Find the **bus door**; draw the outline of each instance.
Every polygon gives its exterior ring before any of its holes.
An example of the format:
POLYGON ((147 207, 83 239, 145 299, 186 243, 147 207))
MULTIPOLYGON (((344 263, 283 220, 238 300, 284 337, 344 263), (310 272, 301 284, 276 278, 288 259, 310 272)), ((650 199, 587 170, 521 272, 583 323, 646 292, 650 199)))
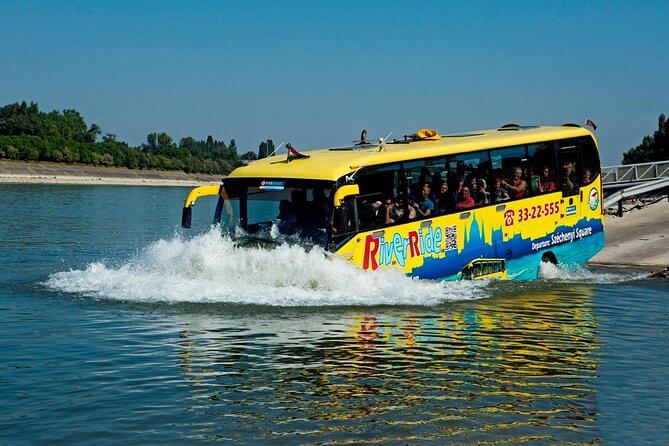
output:
POLYGON ((562 140, 557 142, 557 167, 559 171, 557 178, 557 186, 562 192, 562 196, 560 208, 560 217, 579 217, 581 204, 579 197, 579 193, 581 174, 581 169, 579 155, 579 140, 575 139, 562 140))

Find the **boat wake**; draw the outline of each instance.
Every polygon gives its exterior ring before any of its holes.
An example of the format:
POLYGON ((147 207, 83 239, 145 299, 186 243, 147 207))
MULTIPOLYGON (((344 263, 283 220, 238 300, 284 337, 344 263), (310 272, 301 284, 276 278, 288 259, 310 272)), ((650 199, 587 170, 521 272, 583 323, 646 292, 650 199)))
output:
POLYGON ((555 264, 548 262, 541 262, 538 273, 539 279, 555 282, 592 284, 613 284, 633 281, 643 279, 649 275, 635 272, 624 272, 620 271, 612 272, 605 272, 601 270, 594 270, 578 265, 555 264))
POLYGON ((222 236, 219 227, 188 239, 178 236, 168 240, 160 240, 151 244, 133 258, 119 265, 97 262, 89 264, 85 269, 59 272, 49 276, 44 285, 53 290, 97 298, 149 302, 210 302, 252 304, 276 306, 415 305, 431 306, 447 301, 470 300, 489 296, 485 282, 446 282, 423 280, 414 280, 395 270, 365 272, 337 257, 327 255, 323 250, 315 248, 308 250, 296 245, 282 244, 271 250, 236 246, 228 236, 222 236))

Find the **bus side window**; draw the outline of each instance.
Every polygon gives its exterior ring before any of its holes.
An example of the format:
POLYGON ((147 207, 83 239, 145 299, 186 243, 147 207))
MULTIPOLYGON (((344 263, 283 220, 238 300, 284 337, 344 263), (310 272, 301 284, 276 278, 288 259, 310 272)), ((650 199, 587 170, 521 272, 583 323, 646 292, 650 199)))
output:
POLYGON ((530 176, 527 160, 527 151, 525 146, 515 146, 491 151, 492 173, 491 181, 495 184, 500 183, 494 195, 496 201, 505 201, 499 197, 507 197, 512 200, 526 197, 529 193, 530 176))
POLYGON ((447 183, 447 162, 446 158, 427 159, 425 168, 428 175, 425 183, 430 185, 430 199, 434 202, 435 208, 435 215, 439 215, 444 214, 451 201, 447 193, 448 186, 447 183))
POLYGON ((363 230, 368 230, 398 223, 404 218, 404 214, 400 211, 402 205, 400 201, 401 177, 401 167, 399 163, 381 166, 367 169, 359 173, 357 182, 361 191, 355 201, 358 219, 358 229, 363 230))
POLYGON ((353 210, 355 206, 353 197, 347 197, 342 205, 335 207, 333 217, 333 234, 344 234, 356 230, 356 222, 354 219, 354 214, 353 210))
POLYGON ((532 144, 528 146, 529 171, 530 177, 528 186, 530 195, 553 192, 557 190, 556 174, 557 172, 556 166, 555 147, 552 142, 543 142, 545 143, 532 144))
POLYGON ((589 184, 600 174, 600 161, 596 145, 592 137, 580 137, 580 142, 582 166, 581 179, 581 185, 584 186, 589 184))
POLYGON ((578 139, 573 138, 571 139, 557 141, 557 156, 559 172, 558 179, 558 188, 563 191, 563 196, 569 196, 578 194, 578 189, 581 184, 581 168, 579 164, 579 143, 578 139))
POLYGON ((448 158, 447 168, 448 174, 448 191, 455 196, 455 210, 463 210, 472 207, 486 205, 491 202, 491 195, 492 185, 489 179, 491 169, 491 165, 488 151, 478 151, 480 152, 466 153, 453 155, 448 158))

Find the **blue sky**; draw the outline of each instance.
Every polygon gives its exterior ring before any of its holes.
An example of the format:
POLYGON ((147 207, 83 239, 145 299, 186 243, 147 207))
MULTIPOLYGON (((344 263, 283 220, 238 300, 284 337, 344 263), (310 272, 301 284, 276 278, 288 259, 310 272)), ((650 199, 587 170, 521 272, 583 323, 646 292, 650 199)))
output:
POLYGON ((364 127, 376 138, 393 130, 397 136, 428 126, 447 133, 495 127, 505 123, 540 124, 581 123, 586 115, 597 123, 604 164, 619 163, 620 154, 654 131, 659 113, 669 114, 669 2, 429 2, 358 1, 354 2, 227 1, 198 2, 138 1, 18 2, 0 0, 0 104, 23 100, 37 101, 44 110, 76 108, 90 121, 134 145, 142 142, 149 131, 168 131, 176 140, 183 136, 235 138, 241 151, 256 149, 261 139, 290 140, 297 148, 350 143, 364 127))

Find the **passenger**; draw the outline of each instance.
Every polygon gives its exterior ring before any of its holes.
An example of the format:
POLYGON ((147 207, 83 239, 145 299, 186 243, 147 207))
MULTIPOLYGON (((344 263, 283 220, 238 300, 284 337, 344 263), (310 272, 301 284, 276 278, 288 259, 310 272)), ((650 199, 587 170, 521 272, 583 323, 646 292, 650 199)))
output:
POLYGON ((550 170, 548 166, 544 166, 540 177, 538 187, 539 185, 539 191, 543 193, 548 192, 552 192, 556 190, 556 186, 551 174, 550 170))
POLYGON ((435 175, 433 181, 431 185, 431 191, 433 191, 430 198, 432 199, 435 205, 435 214, 439 214, 441 196, 441 192, 442 184, 444 184, 443 180, 442 180, 440 175, 435 175))
POLYGON ((346 204, 342 206, 335 207, 334 211, 333 220, 333 233, 345 233, 349 231, 351 227, 351 222, 349 218, 349 214, 354 215, 348 211, 349 206, 350 205, 346 204))
POLYGON ((525 197, 525 193, 527 188, 527 182, 521 178, 522 176, 522 169, 519 167, 515 167, 513 171, 513 178, 509 180, 509 182, 503 180, 501 184, 507 189, 511 191, 512 198, 516 199, 525 197))
POLYGON ((476 188, 474 190, 473 197, 477 205, 488 204, 490 195, 487 189, 487 185, 484 179, 477 179, 475 184, 476 188))
POLYGON ((278 222, 277 225, 279 232, 284 235, 290 235, 296 232, 297 228, 298 219, 292 209, 292 203, 288 200, 285 199, 280 201, 279 206, 279 213, 277 217, 278 222))
POLYGON ((432 186, 428 183, 424 183, 421 189, 421 194, 422 196, 422 191, 426 186, 430 192, 427 198, 429 198, 432 202, 434 206, 433 213, 436 211, 437 201, 437 197, 433 191, 433 190, 432 186))
POLYGON ((469 185, 470 190, 472 193, 476 190, 477 186, 477 177, 474 175, 473 174, 470 178, 469 185))
POLYGON ((576 175, 574 163, 572 161, 568 161, 563 164, 562 169, 563 169, 562 186, 564 190, 571 191, 577 188, 578 184, 576 180, 576 175))
POLYGON ((363 228, 368 228, 380 226, 384 223, 383 215, 381 210, 382 202, 378 200, 372 202, 365 200, 359 205, 359 212, 360 226, 363 228))
POLYGON ((447 183, 442 183, 440 187, 440 191, 438 196, 438 200, 437 204, 438 208, 438 213, 442 214, 450 212, 455 209, 455 202, 453 194, 449 191, 449 187, 447 183))
POLYGON ((398 216, 398 221, 410 220, 414 220, 416 217, 416 209, 411 206, 405 207, 404 201, 402 199, 398 198, 396 201, 394 206, 398 216))
POLYGON ((453 188, 452 189, 457 198, 460 194, 464 185, 464 180, 461 175, 457 175, 455 178, 455 187, 453 188))
POLYGON ((328 213, 328 203, 323 193, 323 198, 316 203, 317 208, 312 222, 313 230, 309 236, 314 244, 321 246, 324 246, 327 239, 328 213))
POLYGON ((391 197, 385 197, 383 203, 384 208, 385 224, 387 225, 396 223, 394 216, 394 206, 395 204, 391 197))
POLYGON ((430 186, 427 184, 425 184, 422 189, 421 197, 418 201, 412 204, 412 207, 416 210, 416 214, 424 217, 428 217, 432 215, 435 210, 435 206, 433 201, 429 198, 430 194, 430 186))
POLYGON ((398 223, 403 219, 404 212, 398 199, 394 199, 391 197, 386 197, 384 200, 384 209, 385 223, 386 225, 398 223))
POLYGON ((503 180, 498 175, 495 179, 495 188, 493 194, 493 201, 496 203, 506 201, 510 199, 510 197, 506 189, 502 185, 503 180))
POLYGON ((471 197, 470 189, 465 185, 462 189, 461 194, 456 206, 456 209, 460 210, 472 208, 476 206, 475 200, 471 197))
POLYGON ((291 210, 297 218, 297 225, 299 226, 303 225, 305 221, 308 214, 305 191, 300 189, 295 189, 291 191, 291 210))
POLYGON ((462 178, 459 176, 451 175, 448 179, 448 192, 450 195, 448 203, 448 207, 451 211, 456 209, 457 204, 463 184, 462 178))
POLYGON ((591 173, 590 169, 586 168, 584 168, 583 171, 582 179, 582 183, 580 184, 586 185, 590 183, 591 181, 591 173))
POLYGON ((328 212, 329 208, 329 204, 322 189, 315 189, 313 192, 313 201, 306 204, 307 212, 300 232, 300 236, 305 239, 309 239, 315 244, 320 245, 324 245, 326 238, 327 229, 329 217, 328 212))
POLYGON ((528 182, 528 186, 527 195, 535 195, 540 193, 540 189, 539 182, 540 184, 540 179, 539 175, 533 174, 532 168, 528 168, 523 172, 527 172, 525 178, 528 182))

